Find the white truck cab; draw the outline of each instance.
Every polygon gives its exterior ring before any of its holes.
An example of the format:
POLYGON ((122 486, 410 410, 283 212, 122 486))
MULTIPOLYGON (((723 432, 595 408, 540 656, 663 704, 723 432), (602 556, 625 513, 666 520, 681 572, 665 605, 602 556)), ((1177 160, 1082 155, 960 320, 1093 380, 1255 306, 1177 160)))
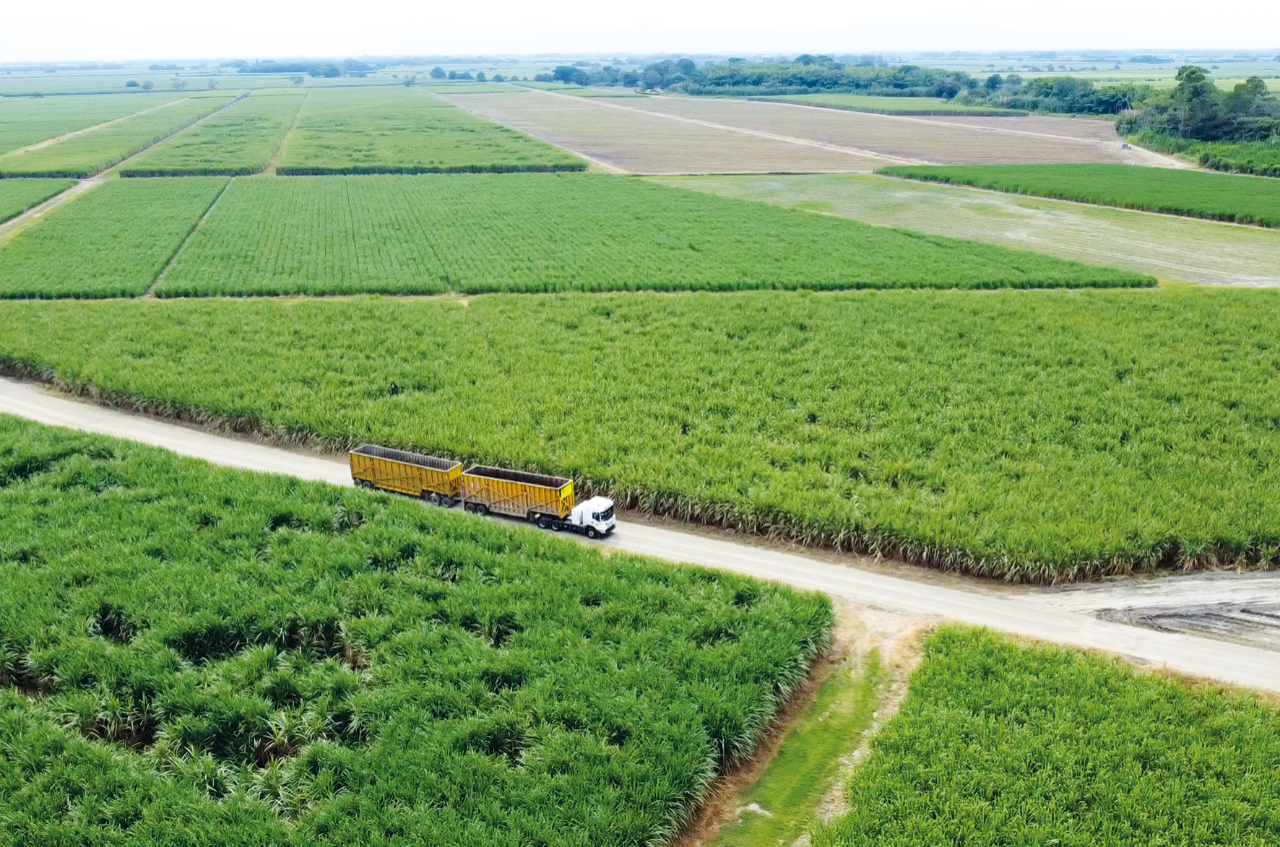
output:
POLYGON ((565 523, 568 528, 592 538, 607 536, 616 529, 615 504, 610 498, 596 496, 576 505, 565 523))

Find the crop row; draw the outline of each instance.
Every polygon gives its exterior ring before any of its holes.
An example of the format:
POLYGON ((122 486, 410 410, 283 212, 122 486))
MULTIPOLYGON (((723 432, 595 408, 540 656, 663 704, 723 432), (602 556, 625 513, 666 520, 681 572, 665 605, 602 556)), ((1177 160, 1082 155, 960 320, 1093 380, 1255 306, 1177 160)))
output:
POLYGON ((6 153, 106 122, 116 120, 160 105, 177 95, 140 96, 136 94, 120 94, 105 96, 26 98, 8 97, 0 99, 0 154, 6 153))
POLYGON ((192 843, 309 845, 393 843, 412 832, 415 843, 439 845, 634 845, 664 842, 692 810, 716 774, 744 759, 826 641, 832 613, 826 598, 740 577, 589 550, 572 542, 372 493, 218 468, 148 447, 0 419, 0 782, 0 815, 11 843, 174 844, 174 831, 192 843))
POLYGON ((900 712, 879 732, 847 788, 848 813, 814 831, 814 847, 912 847, 943 844, 1031 844, 1081 847, 1164 844, 1209 847, 1260 847, 1280 842, 1280 710, 1249 695, 1199 689, 1158 676, 1137 673, 1119 661, 1042 647, 1018 647, 990 633, 946 628, 930 637, 900 712))
POLYGON ((236 180, 156 290, 159 296, 324 293, 662 290, 775 288, 1140 286, 1153 284, 1149 277, 962 241, 935 238, 607 176, 583 175, 476 175, 420 178, 370 177, 236 180))
POLYGON ((0 181, 0 223, 7 221, 74 185, 74 181, 63 179, 10 179, 0 181))
POLYGON ((231 99, 224 95, 181 99, 43 147, 0 155, 0 175, 85 177, 104 170, 218 109, 231 99))
POLYGON ((587 164, 578 157, 539 140, 468 113, 423 90, 404 88, 385 90, 327 90, 311 92, 299 114, 298 123, 279 164, 278 173, 292 175, 383 173, 500 172, 583 170, 587 164))
MULTIPOLYGON (((56 208, 39 221, 27 226, 0 248, 0 298, 110 297, 135 296, 145 293, 229 181, 220 178, 198 177, 178 180, 114 180, 93 189, 56 208)), ((4 180, 0 182, 0 196, 9 185, 36 183, 32 180, 4 180)))
POLYGON ((896 166, 879 170, 881 174, 920 180, 975 186, 981 188, 1113 206, 1274 227, 1280 227, 1280 183, 1265 179, 1177 170, 1102 164, 1042 165, 943 167, 896 166))
POLYGON ((746 99, 879 114, 922 115, 1012 116, 1027 115, 1026 111, 994 108, 960 103, 935 97, 904 97, 828 93, 781 96, 753 96, 746 99))
POLYGON ((266 92, 253 95, 203 122, 197 127, 145 153, 120 172, 123 177, 202 174, 209 175, 241 175, 259 172, 266 167, 296 115, 305 95, 299 92, 266 92))
POLYGON ((625 508, 1015 580, 1055 581, 1158 568, 1277 566, 1280 562, 1280 333, 1280 292, 1193 289, 1156 291, 755 293, 497 296, 469 300, 217 301, 0 304, 0 361, 152 411, 338 447, 365 441, 577 478, 581 490, 610 494, 625 508))

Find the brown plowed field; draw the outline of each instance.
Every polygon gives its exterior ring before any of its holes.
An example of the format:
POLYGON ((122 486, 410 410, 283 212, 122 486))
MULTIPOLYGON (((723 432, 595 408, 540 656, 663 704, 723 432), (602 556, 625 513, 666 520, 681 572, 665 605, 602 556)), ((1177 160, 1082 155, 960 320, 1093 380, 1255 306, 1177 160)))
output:
POLYGON ((622 171, 643 174, 826 173, 868 173, 893 162, 877 157, 868 157, 805 143, 794 143, 735 130, 717 128, 620 107, 633 104, 647 105, 649 100, 569 97, 531 91, 511 94, 443 95, 449 102, 622 171))

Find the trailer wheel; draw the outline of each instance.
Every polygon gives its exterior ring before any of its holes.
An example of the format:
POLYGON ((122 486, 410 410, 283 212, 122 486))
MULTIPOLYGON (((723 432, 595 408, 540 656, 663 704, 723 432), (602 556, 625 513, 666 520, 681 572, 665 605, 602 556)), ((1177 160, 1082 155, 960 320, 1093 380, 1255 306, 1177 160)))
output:
POLYGON ((551 528, 551 522, 545 515, 535 515, 535 522, 538 527, 545 530, 551 528))
POLYGON ((422 498, 432 505, 439 505, 439 498, 437 494, 433 492, 424 492, 421 496, 422 498))
POLYGON ((484 516, 489 514, 489 509, 485 504, 481 503, 475 503, 474 506, 474 513, 484 516))
POLYGON ((556 532, 561 532, 563 529, 563 522, 557 519, 552 520, 550 525, 552 530, 556 532))
POLYGON ((454 505, 453 500, 449 496, 445 495, 440 495, 439 500, 439 504, 442 508, 449 509, 454 505))
POLYGON ((587 537, 593 540, 600 538, 600 533, 592 526, 587 526, 585 533, 587 537))
POLYGON ((464 501, 464 511, 470 513, 475 511, 474 504, 471 502, 464 501))

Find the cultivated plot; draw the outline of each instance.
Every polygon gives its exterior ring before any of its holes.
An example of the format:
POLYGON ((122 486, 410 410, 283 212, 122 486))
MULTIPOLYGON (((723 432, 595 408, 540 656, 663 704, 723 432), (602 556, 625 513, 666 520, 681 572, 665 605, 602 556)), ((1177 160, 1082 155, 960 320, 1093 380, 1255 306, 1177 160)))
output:
POLYGON ((1115 660, 1041 647, 1017 647, 987 632, 946 629, 931 636, 900 712, 874 737, 869 755, 854 771, 846 792, 849 813, 815 830, 812 843, 818 847, 900 847, 928 844, 1053 844, 1075 847, 1169 844, 1260 847, 1280 841, 1280 783, 1273 778, 1280 765, 1280 717, 1275 706, 1244 694, 1199 689, 1155 675, 1144 675, 1115 660))
POLYGON ((908 97, 876 96, 835 93, 787 95, 747 98, 764 102, 787 103, 809 106, 887 114, 934 115, 994 115, 1011 116, 1028 114, 1022 111, 996 108, 933 97, 908 97))
POLYGON ((406 293, 591 290, 728 290, 758 288, 811 288, 1141 286, 1154 283, 1147 277, 965 242, 939 239, 687 192, 610 175, 528 175, 390 176, 237 179, 156 289, 156 295, 406 293))
POLYGON ((456 300, 162 301, 0 304, 0 359, 136 401, 149 410, 208 414, 290 439, 306 435, 335 446, 372 442, 578 478, 581 490, 608 493, 624 507, 1019 580, 1064 580, 1159 568, 1276 566, 1280 532, 1280 441, 1275 416, 1280 404, 1280 292, 1186 288, 1148 291, 787 293, 501 296, 456 300))
POLYGON ((425 91, 402 88, 387 90, 316 91, 306 100, 277 170, 279 174, 370 173, 497 172, 580 170, 586 167, 580 158, 522 133, 472 115, 425 91))
POLYGON ((44 146, 29 148, 0 155, 0 174, 24 176, 88 176, 105 169, 209 114, 226 104, 231 98, 225 94, 176 100, 168 104, 44 146))
POLYGON ((300 92, 269 91, 254 94, 204 121, 198 126, 146 152, 120 171, 123 176, 190 175, 194 174, 231 175, 256 173, 264 169, 280 145, 283 137, 292 124, 305 95, 300 92))
POLYGON ((974 186, 993 190, 1073 200, 1082 202, 1280 228, 1280 181, 1263 178, 1117 165, 1054 165, 1047 166, 945 167, 891 167, 880 170, 882 174, 913 179, 974 186))
POLYGON ((569 149, 615 170, 647 174, 721 173, 869 172, 892 161, 812 144, 797 144, 760 134, 749 134, 602 105, 635 102, 564 96, 532 91, 508 95, 448 95, 448 99, 461 107, 569 149))
POLYGON ((75 181, 63 179, 9 179, 0 181, 0 223, 7 221, 74 185, 75 181))
POLYGON ((137 94, 121 94, 94 97, 0 98, 0 155, 68 134, 154 108, 176 98, 177 94, 148 96, 137 94))
POLYGON ((227 183, 223 178, 192 178, 176 180, 112 180, 49 212, 44 218, 24 228, 0 247, 0 298, 114 297, 144 294, 227 183))
POLYGON ((1280 233, 1260 229, 1135 212, 956 187, 859 176, 788 176, 784 177, 712 177, 671 179, 668 184, 738 198, 755 200, 887 226, 896 226, 936 235, 964 238, 1155 275, 1162 279, 1220 285, 1280 286, 1280 233))
POLYGON ((174 831, 207 843, 318 845, 394 842, 413 832, 416 842, 444 847, 525 844, 633 845, 663 842, 705 796, 714 777, 744 760, 828 638, 832 615, 828 599, 741 577, 593 550, 558 538, 372 493, 218 468, 140 445, 0 418, 0 424, 0 704, 0 813, 11 841, 26 843, 118 841, 125 823, 132 845, 173 844, 174 831))
MULTIPOLYGON (((876 153, 941 164, 1128 163, 1119 138, 1109 141, 1073 137, 1053 132, 1054 123, 1038 130, 1004 128, 991 122, 1004 119, 981 118, 982 123, 970 123, 965 119, 947 119, 871 114, 756 101, 711 98, 663 97, 627 105, 645 111, 716 123, 746 130, 782 134, 812 141, 863 149, 876 153)), ((1024 126, 1037 119, 1023 117, 1024 126)))

